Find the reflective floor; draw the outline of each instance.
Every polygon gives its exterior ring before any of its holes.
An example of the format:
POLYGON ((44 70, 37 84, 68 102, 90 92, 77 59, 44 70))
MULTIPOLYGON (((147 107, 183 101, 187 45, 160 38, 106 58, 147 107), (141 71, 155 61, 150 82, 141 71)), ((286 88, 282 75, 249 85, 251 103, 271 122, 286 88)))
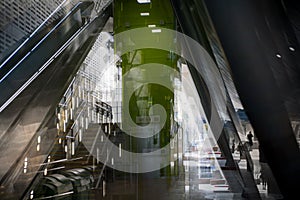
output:
MULTIPOLYGON (((163 200, 210 199, 248 199, 240 193, 234 193, 229 186, 227 181, 224 177, 223 172, 228 180, 236 179, 236 170, 225 169, 219 170, 223 164, 221 159, 216 163, 215 157, 219 158, 218 151, 213 154, 202 155, 200 150, 194 149, 183 154, 182 158, 164 169, 152 172, 139 174, 121 172, 108 167, 104 169, 104 165, 93 160, 94 164, 93 173, 94 175, 92 187, 90 189, 79 192, 73 191, 70 193, 61 191, 60 196, 53 195, 54 199, 96 199, 119 200, 144 200, 159 199, 163 200), (170 170, 168 175, 162 176, 165 170, 170 170), (99 179, 96 177, 102 177, 99 179)), ((83 168, 85 159, 79 156, 85 156, 82 146, 80 155, 75 156, 79 159, 68 162, 64 162, 52 166, 54 171, 48 171, 48 177, 58 173, 60 174, 67 169, 73 169, 83 168), (63 165, 65 169, 54 170, 63 165)), ((267 186, 262 183, 257 184, 262 199, 276 199, 276 196, 267 194, 267 186)), ((251 152, 255 165, 255 171, 260 171, 260 166, 258 160, 258 150, 254 148, 251 152)), ((238 161, 241 170, 246 170, 246 161, 243 159, 238 161)), ((52 196, 45 196, 40 199, 48 199, 52 196)), ((231 187, 236 187, 233 182, 231 182, 231 187)), ((237 154, 235 158, 240 158, 237 154)), ((73 178, 76 178, 73 173, 73 178)))
MULTIPOLYGON (((218 171, 211 170, 209 167, 204 167, 204 165, 198 164, 202 161, 190 158, 184 159, 181 166, 179 168, 179 174, 176 176, 162 177, 158 177, 159 173, 158 171, 144 174, 126 174, 122 173, 117 176, 117 174, 121 172, 114 171, 115 174, 112 179, 104 181, 100 189, 94 190, 90 190, 88 194, 76 195, 81 199, 96 199, 129 200, 138 199, 149 200, 156 199, 167 200, 208 199, 220 200, 235 199, 248 199, 240 193, 234 193, 230 190, 229 186, 218 171)), ((277 199, 279 196, 267 194, 267 189, 268 185, 261 182, 257 184, 262 199, 277 199)), ((255 161, 255 156, 257 159, 258 151, 254 150, 252 153, 255 162, 256 171, 260 168, 259 163, 255 161)), ((244 160, 241 159, 240 166, 242 168, 246 166, 244 160)), ((234 178, 235 178, 234 172, 227 172, 234 178)), ((198 153, 196 150, 194 153, 194 155, 198 153)), ((191 155, 191 153, 187 153, 187 155, 191 155)))

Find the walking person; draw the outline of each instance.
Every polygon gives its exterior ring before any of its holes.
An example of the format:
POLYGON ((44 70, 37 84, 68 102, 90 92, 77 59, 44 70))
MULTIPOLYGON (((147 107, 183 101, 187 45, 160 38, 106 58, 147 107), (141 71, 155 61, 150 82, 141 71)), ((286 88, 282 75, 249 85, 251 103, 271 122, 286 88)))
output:
POLYGON ((247 133, 248 144, 248 148, 250 152, 252 149, 253 144, 253 140, 252 137, 253 139, 253 134, 251 132, 250 130, 248 134, 247 133))
POLYGON ((232 140, 232 145, 231 152, 234 153, 235 151, 235 139, 232 140))

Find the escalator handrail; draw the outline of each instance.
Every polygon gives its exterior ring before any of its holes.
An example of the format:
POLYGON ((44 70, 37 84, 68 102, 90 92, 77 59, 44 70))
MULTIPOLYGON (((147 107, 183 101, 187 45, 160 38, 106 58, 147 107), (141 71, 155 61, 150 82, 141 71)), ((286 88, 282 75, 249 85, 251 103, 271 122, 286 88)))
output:
MULTIPOLYGON (((48 38, 50 34, 54 32, 69 16, 80 9, 80 5, 84 2, 79 2, 67 13, 63 19, 62 19, 39 41, 35 42, 35 45, 34 43, 33 48, 26 49, 24 55, 25 53, 25 56, 19 60, 19 62, 9 69, 9 71, 2 77, 0 77, 0 83, 7 77, 8 77, 11 72, 19 66, 19 64, 23 62, 44 40, 48 38)), ((51 15, 34 31, 18 48, 0 65, 0 69, 10 62, 9 61, 20 51, 20 49, 23 47, 31 40, 35 38, 33 37, 38 33, 45 23, 47 23, 49 19, 58 11, 60 7, 58 7, 53 14, 53 15, 51 15)))
MULTIPOLYGON (((63 51, 74 38, 73 36, 78 34, 83 30, 85 26, 81 23, 81 28, 78 29, 60 48, 44 63, 39 67, 38 71, 37 71, 30 76, 32 77, 24 77, 27 81, 21 85, 17 86, 11 90, 14 90, 13 95, 12 93, 10 97, 4 97, 2 98, 7 98, 0 106, 0 112, 2 112, 19 94, 41 73, 46 69, 49 64, 63 51)), ((80 2, 75 6, 74 6, 72 10, 49 32, 31 49, 30 47, 29 52, 12 68, 10 70, 7 74, 2 77, 0 81, 0 86, 2 82, 2 81, 9 76, 9 74, 13 72, 13 70, 17 68, 23 62, 25 62, 27 57, 31 56, 31 53, 37 53, 33 51, 41 44, 44 44, 44 41, 47 41, 48 37, 52 37, 52 33, 54 32, 66 23, 66 19, 67 20, 74 14, 79 10, 81 11, 85 11, 85 9, 81 6, 85 6, 86 2, 80 2)), ((88 8, 89 6, 91 4, 88 4, 88 8)), ((87 3, 91 3, 93 2, 89 2, 87 3)))
POLYGON ((55 15, 62 7, 63 5, 67 0, 65 0, 48 16, 38 27, 34 32, 30 34, 30 35, 17 49, 12 52, 10 56, 3 61, 0 66, 0 69, 17 53, 28 41, 29 40, 35 35, 36 35, 38 31, 40 31, 43 26, 49 21, 51 17, 55 15))

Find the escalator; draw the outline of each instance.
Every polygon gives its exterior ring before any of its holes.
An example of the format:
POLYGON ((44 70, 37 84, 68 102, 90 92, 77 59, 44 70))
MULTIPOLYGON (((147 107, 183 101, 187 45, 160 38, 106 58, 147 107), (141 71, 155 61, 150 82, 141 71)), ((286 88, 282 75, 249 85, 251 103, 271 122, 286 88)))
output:
POLYGON ((30 162, 31 165, 42 163, 47 159, 47 156, 53 147, 57 131, 54 121, 54 115, 56 107, 74 77, 89 51, 111 15, 111 1, 98 13, 96 17, 91 18, 91 14, 95 3, 88 1, 77 3, 65 16, 64 16, 55 21, 43 29, 38 31, 24 42, 10 55, 4 58, 1 63, 0 74, 0 86, 1 90, 0 101, 1 106, 0 117, 1 122, 0 129, 0 148, 1 152, 0 159, 1 164, 0 175, 0 195, 1 199, 20 199, 32 181, 39 172, 38 170, 40 166, 36 166, 36 172, 26 173, 28 157, 35 157, 30 162))
POLYGON ((0 102, 0 112, 4 110, 15 97, 21 92, 55 59, 64 49, 72 38, 76 37, 77 33, 85 26, 85 17, 91 14, 91 10, 93 7, 93 2, 79 2, 69 13, 56 23, 55 22, 36 33, 23 43, 9 56, 3 61, 0 67, 1 68, 0 75, 0 87, 2 92, 0 102))

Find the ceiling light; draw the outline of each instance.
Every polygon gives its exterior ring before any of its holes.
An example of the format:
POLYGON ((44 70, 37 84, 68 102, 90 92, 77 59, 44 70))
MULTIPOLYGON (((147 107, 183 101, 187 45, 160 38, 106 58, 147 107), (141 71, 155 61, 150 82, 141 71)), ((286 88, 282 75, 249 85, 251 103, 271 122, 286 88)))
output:
POLYGON ((291 45, 289 48, 290 51, 295 51, 295 50, 291 45))
POLYGON ((137 0, 138 3, 143 4, 147 3, 151 3, 151 0, 137 0))
POLYGON ((278 58, 281 58, 281 55, 280 54, 276 54, 277 59, 278 58))
POLYGON ((154 29, 153 28, 152 33, 160 33, 161 31, 161 29, 154 29))
POLYGON ((147 12, 143 12, 145 13, 140 13, 141 16, 147 16, 151 15, 147 12))

